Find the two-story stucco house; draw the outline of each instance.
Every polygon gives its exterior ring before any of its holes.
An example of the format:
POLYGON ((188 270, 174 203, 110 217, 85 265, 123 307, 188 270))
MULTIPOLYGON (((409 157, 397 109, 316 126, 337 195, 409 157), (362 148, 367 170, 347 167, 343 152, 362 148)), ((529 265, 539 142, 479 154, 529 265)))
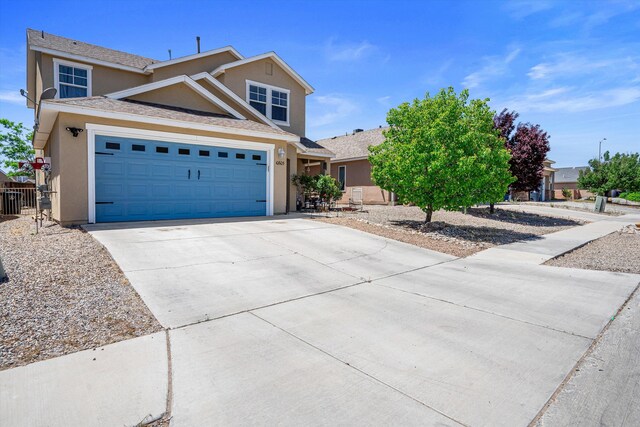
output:
POLYGON ((328 166, 333 153, 305 138, 305 99, 315 89, 274 52, 245 58, 231 46, 164 61, 159 61, 34 30, 27 30, 27 88, 30 100, 27 105, 35 110, 37 130, 34 137, 34 146, 40 155, 51 159, 52 218, 64 224, 185 218, 272 215, 295 209, 295 189, 290 182, 290 176, 311 162, 328 166), (50 86, 58 90, 54 99, 41 99, 41 93, 50 86))

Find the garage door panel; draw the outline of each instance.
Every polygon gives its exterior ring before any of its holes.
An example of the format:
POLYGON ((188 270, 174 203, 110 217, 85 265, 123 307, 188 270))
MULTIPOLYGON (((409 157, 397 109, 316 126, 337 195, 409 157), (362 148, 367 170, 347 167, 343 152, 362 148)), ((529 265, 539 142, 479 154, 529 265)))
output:
POLYGON ((115 137, 96 136, 95 188, 96 192, 96 221, 101 222, 185 218, 266 215, 266 203, 257 201, 266 199, 267 170, 265 165, 257 164, 266 161, 266 153, 261 151, 237 149, 115 137), (227 153, 222 157, 217 153, 227 153))

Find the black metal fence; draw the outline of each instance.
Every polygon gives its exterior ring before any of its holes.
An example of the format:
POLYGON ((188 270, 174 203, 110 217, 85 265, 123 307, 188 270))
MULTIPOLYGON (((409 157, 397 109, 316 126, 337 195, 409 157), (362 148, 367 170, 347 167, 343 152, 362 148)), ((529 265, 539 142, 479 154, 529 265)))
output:
POLYGON ((36 203, 37 195, 35 185, 10 182, 8 183, 0 183, 0 215, 36 215, 36 203))

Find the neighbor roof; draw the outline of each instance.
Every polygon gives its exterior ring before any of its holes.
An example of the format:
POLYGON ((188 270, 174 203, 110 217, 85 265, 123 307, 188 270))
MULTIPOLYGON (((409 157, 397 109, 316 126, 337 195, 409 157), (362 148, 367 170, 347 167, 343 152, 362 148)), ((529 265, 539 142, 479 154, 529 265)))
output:
POLYGON ((382 133, 387 127, 382 128, 377 128, 365 131, 357 132, 348 135, 318 140, 317 143, 336 154, 336 156, 333 161, 347 160, 350 159, 365 158, 369 156, 368 147, 381 144, 385 139, 382 133))
MULTIPOLYGON (((95 97, 58 99, 43 101, 44 108, 50 105, 59 105, 81 107, 87 115, 92 109, 96 110, 162 119, 172 120, 250 131, 297 138, 294 134, 279 129, 275 129, 267 125, 248 120, 235 119, 231 117, 212 113, 156 104, 137 101, 112 99, 102 96, 93 96, 95 97)), ((172 126, 167 121, 166 126, 172 126)))
POLYGON ((96 60, 108 62, 142 70, 149 65, 160 61, 149 58, 99 46, 31 29, 27 29, 28 46, 33 50, 52 50, 71 54, 96 60))
POLYGON ((304 153, 310 154, 314 154, 325 157, 328 156, 332 157, 336 154, 330 150, 314 141, 311 140, 305 137, 301 137, 300 142, 304 148, 304 153))
POLYGON ((554 179, 554 183, 570 183, 577 182, 579 175, 579 171, 588 169, 587 165, 580 167, 576 167, 556 168, 554 179))

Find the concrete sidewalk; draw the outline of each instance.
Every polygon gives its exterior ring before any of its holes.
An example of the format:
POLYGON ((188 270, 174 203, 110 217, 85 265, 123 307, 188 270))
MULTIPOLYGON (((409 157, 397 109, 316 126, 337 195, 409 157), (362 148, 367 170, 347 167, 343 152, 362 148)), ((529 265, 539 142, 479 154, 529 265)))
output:
MULTIPOLYGON (((552 255, 624 226, 624 222, 607 220, 548 235, 543 239, 488 250, 467 259, 456 258, 346 228, 298 219, 251 221, 167 222, 152 228, 149 224, 90 227, 92 233, 107 247, 156 316, 169 327, 170 357, 168 361, 165 332, 6 371, 0 373, 0 425, 134 425, 146 416, 157 417, 165 411, 168 399, 172 426, 212 425, 505 425, 528 425, 539 413, 640 282, 640 275, 558 268, 538 265, 552 255)), ((575 408, 566 410, 549 422, 567 420, 575 408)), ((632 407, 626 422, 638 420, 632 407)), ((594 379, 581 383, 592 388, 594 379)))
POLYGON ((538 265, 601 237, 605 236, 626 226, 633 223, 633 219, 623 216, 613 219, 603 220, 541 236, 537 239, 529 241, 522 241, 490 248, 472 255, 469 259, 488 260, 523 263, 538 265))

